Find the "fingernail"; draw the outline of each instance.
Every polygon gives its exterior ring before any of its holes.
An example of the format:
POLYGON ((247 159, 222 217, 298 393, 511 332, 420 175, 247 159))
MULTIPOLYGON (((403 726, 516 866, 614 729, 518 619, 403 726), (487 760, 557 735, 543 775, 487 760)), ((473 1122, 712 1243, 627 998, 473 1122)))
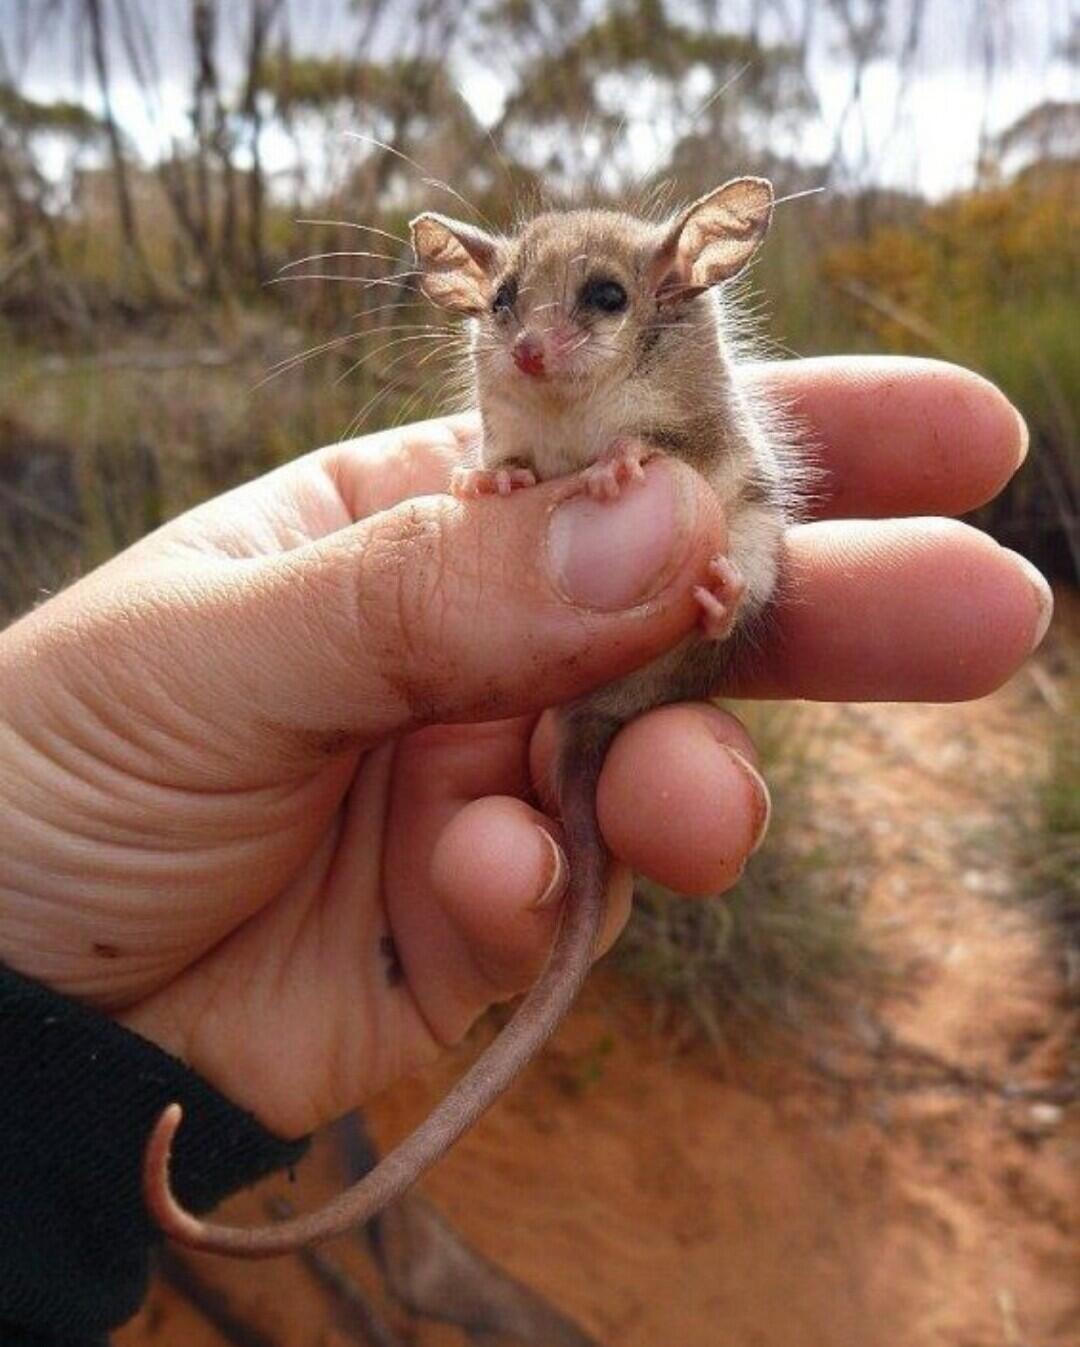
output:
POLYGON ((1036 597, 1039 613, 1030 649, 1034 650, 1040 645, 1047 632, 1053 615, 1054 603, 1053 594, 1046 579, 1028 559, 1011 549, 1004 549, 1012 556, 1031 585, 1036 597))
POLYGON ((640 604, 660 591, 680 560, 680 543, 689 538, 694 520, 695 498, 673 465, 660 461, 648 465, 643 482, 624 486, 614 501, 597 501, 582 493, 564 501, 552 512, 548 534, 548 563, 553 584, 572 605, 613 612, 640 604))
POLYGON ((1017 467, 1023 464, 1028 454, 1030 442, 1030 432, 1026 421, 1018 409, 1013 408, 1019 425, 1020 436, 1017 467))
POLYGON ((765 781, 755 768, 741 753, 727 745, 722 745, 724 750, 751 786, 754 800, 753 839, 749 854, 753 855, 762 845, 768 830, 772 810, 771 797, 765 781))
POLYGON ((566 888, 568 876, 568 863, 564 853, 551 835, 544 828, 537 828, 538 832, 547 845, 550 859, 550 868, 549 877, 541 893, 529 906, 534 910, 541 910, 555 905, 562 897, 566 888))

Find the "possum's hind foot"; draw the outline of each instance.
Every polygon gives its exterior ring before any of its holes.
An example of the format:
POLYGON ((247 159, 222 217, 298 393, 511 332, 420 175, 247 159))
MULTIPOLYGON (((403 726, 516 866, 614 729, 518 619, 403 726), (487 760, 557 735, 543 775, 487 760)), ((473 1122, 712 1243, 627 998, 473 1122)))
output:
POLYGON ((450 484, 451 494, 461 500, 491 495, 508 496, 515 490, 535 486, 537 479, 532 470, 522 466, 508 465, 492 469, 457 468, 452 475, 450 484))
POLYGON ((723 641, 730 635, 736 623, 747 584, 739 568, 726 556, 719 555, 711 560, 709 566, 709 583, 695 587, 694 596, 701 609, 701 618, 704 635, 711 641, 723 641))

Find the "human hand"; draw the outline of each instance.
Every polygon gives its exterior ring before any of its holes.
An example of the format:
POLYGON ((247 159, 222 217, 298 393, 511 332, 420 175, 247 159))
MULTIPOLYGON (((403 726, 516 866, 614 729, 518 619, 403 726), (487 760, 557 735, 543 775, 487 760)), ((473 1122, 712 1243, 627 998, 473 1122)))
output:
MULTIPOLYGON (((182 516, 0 633, 0 961, 107 1011, 180 1057, 281 1136, 296 1136, 349 1108, 461 1035, 487 1004, 520 990, 537 974, 553 936, 565 875, 546 781, 554 743, 544 710, 643 663, 692 629, 697 612, 691 591, 725 535, 707 492, 688 468, 658 460, 644 486, 599 509, 554 481, 506 499, 458 503, 442 493, 473 423, 456 417, 323 449, 182 516)), ((1023 427, 1003 397, 976 376, 932 362, 833 359, 755 368, 747 373, 794 403, 821 445, 826 480, 814 520, 788 535, 785 598, 754 681, 729 692, 791 698, 948 700, 983 695, 1012 673, 1046 629, 1050 592, 1028 565, 965 525, 905 516, 966 511, 997 493, 1022 459, 1023 427)), ((631 867, 676 890, 716 893, 734 882, 756 841, 767 801, 747 735, 729 714, 702 705, 661 708, 620 733, 604 766, 597 807, 613 858, 604 948, 627 919, 631 867)))

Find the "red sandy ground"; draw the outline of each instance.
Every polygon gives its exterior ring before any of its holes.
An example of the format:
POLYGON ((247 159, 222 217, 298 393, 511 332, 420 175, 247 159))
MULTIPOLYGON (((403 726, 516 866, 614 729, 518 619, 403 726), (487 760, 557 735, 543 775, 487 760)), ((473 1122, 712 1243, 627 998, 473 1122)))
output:
MULTIPOLYGON (((473 1245, 539 1291, 604 1344, 637 1347, 1072 1347, 1080 1346, 1080 1108, 1003 1098, 972 1083, 981 1076, 1037 1087, 1059 1079, 1076 1019, 1064 1001, 1059 953, 1031 910, 1006 901, 1021 881, 1010 869, 1009 840, 1030 814, 1053 734, 1062 733, 1064 638, 1060 631, 1037 666, 991 699, 960 707, 806 708, 828 736, 830 770, 814 789, 810 813, 840 849, 855 835, 870 850, 863 909, 867 930, 900 976, 864 1026, 864 1047, 873 1044, 877 1016, 907 1049, 924 1049, 960 1069, 953 1079, 914 1080, 915 1056, 825 1056, 833 1073, 877 1071, 880 1083, 857 1091, 775 1060, 741 1060, 659 1035, 639 999, 609 972, 600 971, 545 1058, 423 1184, 423 1190, 473 1245)), ((295 1259, 243 1265, 192 1258, 242 1316, 282 1347, 352 1342, 329 1298, 295 1259)), ((158 1285, 143 1313, 117 1337, 118 1347, 208 1347, 225 1341, 176 1293, 158 1285)), ((382 1308, 410 1347, 458 1347, 470 1341, 458 1328, 413 1321, 388 1303, 360 1244, 346 1238, 326 1250, 382 1308)), ((411 1082, 374 1106, 370 1120, 384 1144, 419 1119, 484 1035, 422 1082, 411 1082)), ((289 1199, 309 1207, 338 1187, 333 1157, 325 1145, 306 1163, 289 1199)), ((278 1182, 223 1209, 234 1220, 265 1220, 262 1198, 278 1182)), ((1080 631, 1075 604, 1065 626, 1080 631)))

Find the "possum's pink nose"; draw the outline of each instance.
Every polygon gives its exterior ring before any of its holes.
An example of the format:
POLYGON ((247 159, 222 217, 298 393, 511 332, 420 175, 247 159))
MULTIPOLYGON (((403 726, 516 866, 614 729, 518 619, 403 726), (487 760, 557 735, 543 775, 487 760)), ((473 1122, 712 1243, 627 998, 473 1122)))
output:
POLYGON ((542 376, 545 372, 544 350, 540 340, 535 336, 527 332, 521 334, 514 343, 512 350, 512 356, 519 370, 527 375, 542 376))

